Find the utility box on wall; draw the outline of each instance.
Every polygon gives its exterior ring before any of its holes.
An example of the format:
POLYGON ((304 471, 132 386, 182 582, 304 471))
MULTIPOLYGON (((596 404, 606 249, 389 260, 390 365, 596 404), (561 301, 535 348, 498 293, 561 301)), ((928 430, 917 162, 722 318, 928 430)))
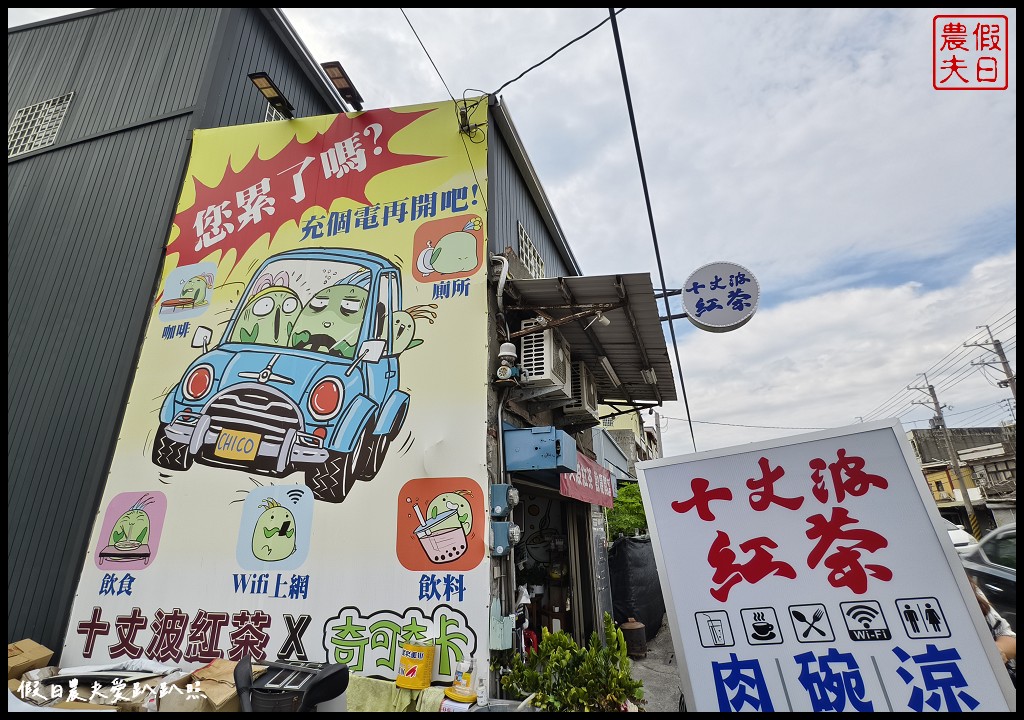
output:
POLYGON ((575 440, 565 432, 550 426, 528 428, 505 428, 504 433, 505 463, 507 472, 517 472, 556 478, 562 473, 572 473, 577 471, 577 453, 575 440))

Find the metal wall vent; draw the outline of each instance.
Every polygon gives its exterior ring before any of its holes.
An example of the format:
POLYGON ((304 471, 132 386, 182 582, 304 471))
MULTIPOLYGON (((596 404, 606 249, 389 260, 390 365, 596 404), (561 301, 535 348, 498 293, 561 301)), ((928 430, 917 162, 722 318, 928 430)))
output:
POLYGON ((16 113, 9 128, 8 139, 8 159, 53 145, 69 106, 74 93, 69 94, 20 109, 16 113))

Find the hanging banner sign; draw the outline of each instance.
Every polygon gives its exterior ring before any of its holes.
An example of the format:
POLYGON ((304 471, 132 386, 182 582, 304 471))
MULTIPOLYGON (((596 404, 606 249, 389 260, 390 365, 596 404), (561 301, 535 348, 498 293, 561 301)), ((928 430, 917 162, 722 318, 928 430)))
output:
POLYGON ((577 473, 561 473, 560 478, 560 493, 564 496, 607 507, 612 507, 614 499, 612 476, 610 472, 583 454, 577 453, 577 473))

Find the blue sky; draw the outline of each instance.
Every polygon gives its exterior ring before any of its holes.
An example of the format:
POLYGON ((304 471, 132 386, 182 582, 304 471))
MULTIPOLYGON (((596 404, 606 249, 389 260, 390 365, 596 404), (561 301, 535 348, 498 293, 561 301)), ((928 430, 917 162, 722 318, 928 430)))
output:
MULTIPOLYGON (((691 271, 712 261, 736 262, 753 271, 763 294, 752 321, 730 333, 706 333, 679 319, 674 326, 698 451, 898 415, 907 429, 925 428, 932 411, 918 403, 923 372, 935 386, 951 425, 993 425, 1016 416, 989 365, 993 353, 962 345, 988 339, 987 324, 1016 369, 1016 15, 1014 9, 626 9, 617 20, 667 286, 679 289, 691 271), (1006 14, 1009 19, 1009 90, 971 92, 937 91, 932 88, 932 18, 937 14, 1006 14)), ((585 274, 647 272, 661 286, 611 25, 607 23, 500 92, 585 274)), ((370 108, 414 104, 493 91, 608 17, 608 9, 406 9, 386 8, 284 9, 317 61, 340 60, 370 108)), ((662 408, 666 456, 694 450, 682 402, 662 408)), ((76 9, 9 9, 9 27, 76 9)))

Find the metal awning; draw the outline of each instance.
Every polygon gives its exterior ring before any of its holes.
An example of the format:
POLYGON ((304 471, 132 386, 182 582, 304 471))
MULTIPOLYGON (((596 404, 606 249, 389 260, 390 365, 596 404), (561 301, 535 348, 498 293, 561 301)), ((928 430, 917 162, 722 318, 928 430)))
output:
MULTIPOLYGON (((663 331, 650 275, 646 273, 530 279, 510 279, 505 286, 504 310, 519 312, 522 317, 539 317, 548 321, 548 327, 556 327, 570 345, 573 360, 583 361, 594 376, 599 400, 605 404, 623 403, 640 407, 651 407, 677 399, 674 375, 663 331), (607 325, 594 320, 598 311, 608 320, 607 325), (606 358, 612 372, 608 372, 601 358, 606 358), (621 384, 612 381, 613 373, 621 384)), ((535 331, 518 331, 513 327, 512 338, 535 331)))

